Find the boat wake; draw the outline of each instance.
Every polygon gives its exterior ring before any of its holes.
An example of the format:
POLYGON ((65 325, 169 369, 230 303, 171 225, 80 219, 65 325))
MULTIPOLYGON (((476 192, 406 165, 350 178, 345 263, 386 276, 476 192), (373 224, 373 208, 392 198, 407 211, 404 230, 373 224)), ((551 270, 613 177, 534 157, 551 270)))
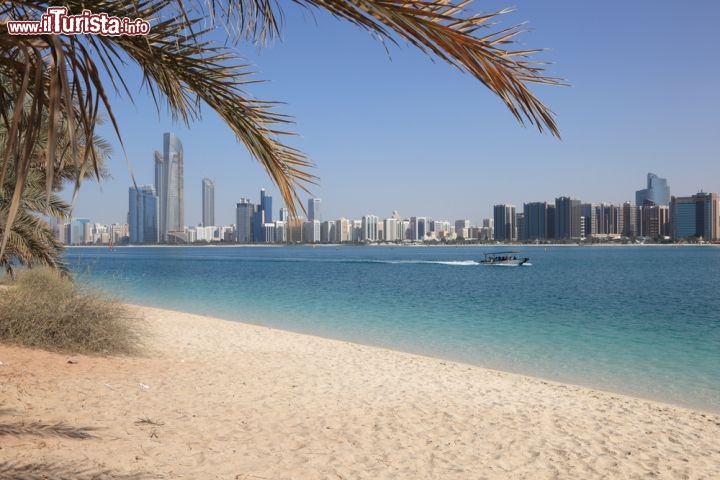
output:
POLYGON ((472 260, 456 261, 437 261, 415 260, 398 260, 396 261, 377 261, 377 263, 398 264, 434 264, 438 265, 461 266, 473 266, 480 265, 480 263, 476 261, 472 260))

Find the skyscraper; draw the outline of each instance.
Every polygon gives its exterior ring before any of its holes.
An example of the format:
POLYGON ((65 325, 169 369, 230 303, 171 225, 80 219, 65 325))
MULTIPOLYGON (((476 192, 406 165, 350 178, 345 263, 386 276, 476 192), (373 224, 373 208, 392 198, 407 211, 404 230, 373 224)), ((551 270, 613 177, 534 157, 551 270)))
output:
POLYGON ((215 192, 215 185, 214 181, 208 178, 202 178, 202 226, 215 226, 215 210, 214 206, 215 192))
POLYGON ((523 208, 524 218, 524 232, 527 240, 534 241, 543 241, 548 238, 547 231, 547 202, 533 202, 524 204, 523 208))
POLYGON ((668 205, 670 202, 670 190, 667 184, 667 180, 659 177, 653 173, 647 173, 647 187, 648 188, 636 191, 636 205, 641 206, 649 202, 658 205, 668 205))
POLYGON ((312 198, 308 200, 308 207, 307 211, 308 217, 308 221, 313 221, 315 220, 322 221, 321 208, 321 198, 312 198))
POLYGON ((272 197, 265 194, 265 189, 261 189, 260 196, 260 205, 255 206, 252 219, 252 225, 253 241, 256 243, 266 242, 265 233, 265 225, 271 223, 272 223, 272 197))
POLYGON ((580 200, 572 199, 568 197, 560 197, 555 199, 555 239, 579 239, 581 236, 580 228, 581 224, 580 220, 581 216, 580 200))
POLYGON ((701 192, 689 197, 672 197, 670 204, 670 219, 672 227, 672 235, 675 240, 686 238, 701 238, 707 241, 715 241, 720 240, 720 195, 716 193, 707 193, 701 192))
POLYGON ((243 198, 236 205, 236 241, 240 243, 249 243, 253 240, 252 233, 253 222, 254 206, 249 199, 243 198))
POLYGON ((164 242, 168 240, 168 233, 184 230, 184 164, 182 144, 173 133, 165 133, 163 137, 163 154, 157 151, 155 153, 155 189, 159 202, 159 233, 160 241, 164 242))
POLYGON ((159 239, 158 219, 159 207, 158 198, 152 185, 144 185, 138 188, 132 187, 129 188, 129 204, 128 219, 130 243, 136 244, 141 243, 157 243, 159 239))
POLYGON ((516 219, 515 212, 515 206, 501 204, 499 205, 495 205, 493 209, 494 215, 494 240, 501 242, 509 242, 516 239, 516 232, 515 223, 516 219))

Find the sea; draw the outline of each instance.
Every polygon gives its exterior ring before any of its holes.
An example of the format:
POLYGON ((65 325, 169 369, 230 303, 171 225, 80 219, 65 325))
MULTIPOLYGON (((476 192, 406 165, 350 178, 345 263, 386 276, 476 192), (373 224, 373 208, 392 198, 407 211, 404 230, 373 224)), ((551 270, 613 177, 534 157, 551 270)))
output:
POLYGON ((709 246, 539 246, 514 248, 518 256, 530 257, 530 265, 518 267, 480 265, 480 258, 499 247, 451 246, 226 246, 160 247, 69 247, 64 255, 79 283, 89 285, 125 302, 177 310, 409 352, 671 403, 720 414, 720 248, 709 246))

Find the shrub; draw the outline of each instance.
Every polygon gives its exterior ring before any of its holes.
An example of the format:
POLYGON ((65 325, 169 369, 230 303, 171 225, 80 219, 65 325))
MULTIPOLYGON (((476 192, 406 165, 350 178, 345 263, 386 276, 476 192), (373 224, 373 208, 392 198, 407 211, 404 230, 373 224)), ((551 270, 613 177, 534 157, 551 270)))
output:
POLYGON ((15 281, 5 283, 5 287, 0 290, 0 342, 64 352, 95 354, 129 354, 138 352, 140 339, 138 319, 132 317, 126 306, 117 301, 104 298, 97 294, 78 287, 71 280, 49 269, 39 268, 19 272, 15 281))

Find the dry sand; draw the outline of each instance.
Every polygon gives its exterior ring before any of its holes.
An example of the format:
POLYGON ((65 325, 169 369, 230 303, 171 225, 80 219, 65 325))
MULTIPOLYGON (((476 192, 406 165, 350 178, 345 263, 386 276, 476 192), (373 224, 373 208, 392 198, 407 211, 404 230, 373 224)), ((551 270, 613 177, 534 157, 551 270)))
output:
POLYGON ((618 478, 720 478, 720 416, 643 400, 435 359, 165 310, 134 307, 147 318, 149 336, 147 356, 131 358, 76 357, 68 364, 68 356, 0 345, 0 478, 99 478, 345 479, 618 478))

